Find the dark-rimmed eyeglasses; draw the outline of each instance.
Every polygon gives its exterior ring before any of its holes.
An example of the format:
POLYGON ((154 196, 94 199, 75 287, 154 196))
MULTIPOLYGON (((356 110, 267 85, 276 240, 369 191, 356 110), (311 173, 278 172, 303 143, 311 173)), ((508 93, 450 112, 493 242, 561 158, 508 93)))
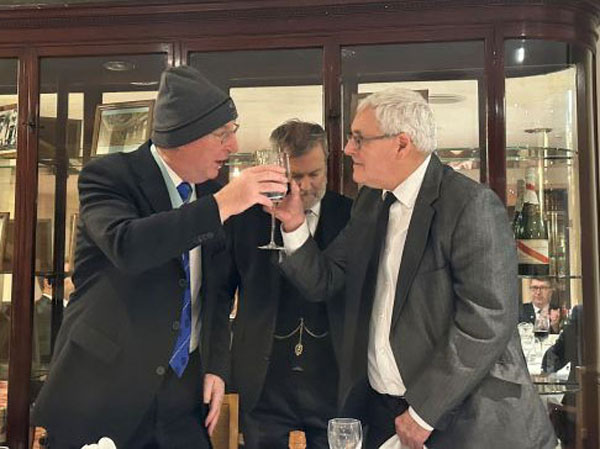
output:
POLYGON ((384 134, 376 136, 367 137, 351 133, 347 133, 347 142, 353 142, 353 144, 357 150, 361 150, 363 144, 372 141, 386 139, 398 136, 401 133, 389 134, 384 134))
POLYGON ((236 134, 239 129, 240 125, 234 122, 233 127, 234 128, 223 130, 225 131, 210 133, 214 136, 219 139, 221 144, 224 145, 230 137, 231 137, 236 134))

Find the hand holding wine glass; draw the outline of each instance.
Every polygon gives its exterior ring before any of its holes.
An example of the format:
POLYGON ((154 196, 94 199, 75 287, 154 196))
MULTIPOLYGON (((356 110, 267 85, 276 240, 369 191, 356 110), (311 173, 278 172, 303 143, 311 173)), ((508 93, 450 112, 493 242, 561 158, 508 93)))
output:
POLYGON ((218 205, 221 222, 223 222, 233 215, 239 214, 255 204, 259 204, 268 207, 272 207, 273 203, 264 193, 265 191, 278 192, 283 196, 287 190, 287 186, 288 178, 285 169, 279 166, 271 165, 250 167, 243 170, 230 171, 230 182, 213 196, 218 205))
MULTIPOLYGON (((258 165, 275 165, 283 168, 288 176, 289 178, 289 159, 288 154, 276 147, 269 149, 261 149, 256 152, 256 161, 258 165)), ((271 210, 271 222, 270 241, 265 245, 259 246, 258 249, 275 250, 283 250, 284 247, 277 245, 274 240, 275 226, 275 213, 274 208, 285 196, 286 191, 276 190, 269 190, 265 184, 263 191, 264 195, 268 197, 274 203, 274 207, 271 210)))

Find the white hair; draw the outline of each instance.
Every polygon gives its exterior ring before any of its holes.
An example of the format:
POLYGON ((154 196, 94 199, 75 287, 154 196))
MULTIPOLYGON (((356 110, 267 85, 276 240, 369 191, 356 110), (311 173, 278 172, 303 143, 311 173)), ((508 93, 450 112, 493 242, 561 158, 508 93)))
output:
POLYGON ((356 112, 361 111, 366 108, 373 108, 379 125, 383 133, 390 135, 404 133, 408 135, 417 149, 424 153, 429 154, 435 150, 437 145, 435 121, 432 110, 421 94, 404 88, 392 87, 370 95, 360 102, 356 112))

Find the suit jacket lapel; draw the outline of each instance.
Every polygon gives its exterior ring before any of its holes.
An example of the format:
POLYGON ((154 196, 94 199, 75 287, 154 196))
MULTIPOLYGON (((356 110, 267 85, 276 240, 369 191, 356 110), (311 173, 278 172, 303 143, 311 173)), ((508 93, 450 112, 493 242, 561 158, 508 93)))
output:
POLYGON ((154 212, 159 212, 171 210, 172 208, 171 202, 166 185, 163 181, 162 174, 151 153, 149 143, 147 143, 131 154, 133 159, 131 166, 138 176, 140 188, 154 212))
POLYGON ((439 196, 440 185, 443 172, 443 166, 436 155, 432 155, 419 193, 416 201, 408 231, 398 276, 391 328, 393 330, 398 320, 402 307, 405 302, 413 280, 421 261, 429 235, 431 224, 435 211, 432 204, 439 196))
MULTIPOLYGON (((150 144, 147 142, 137 150, 131 153, 132 160, 131 166, 137 177, 139 187, 152 209, 154 213, 168 211, 172 209, 171 200, 160 170, 150 151, 150 144)), ((183 266, 181 257, 177 257, 172 259, 179 267, 183 271, 183 266)))

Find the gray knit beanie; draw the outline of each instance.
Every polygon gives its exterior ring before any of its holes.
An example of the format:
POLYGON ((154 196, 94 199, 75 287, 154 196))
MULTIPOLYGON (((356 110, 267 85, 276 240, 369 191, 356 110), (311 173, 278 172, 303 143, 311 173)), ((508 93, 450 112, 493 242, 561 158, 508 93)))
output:
POLYGON ((173 148, 186 144, 204 136, 233 120, 237 119, 237 111, 231 98, 221 90, 208 81, 200 72, 189 66, 181 66, 166 69, 162 74, 154 112, 153 130, 151 138, 154 144, 162 148, 173 148))

